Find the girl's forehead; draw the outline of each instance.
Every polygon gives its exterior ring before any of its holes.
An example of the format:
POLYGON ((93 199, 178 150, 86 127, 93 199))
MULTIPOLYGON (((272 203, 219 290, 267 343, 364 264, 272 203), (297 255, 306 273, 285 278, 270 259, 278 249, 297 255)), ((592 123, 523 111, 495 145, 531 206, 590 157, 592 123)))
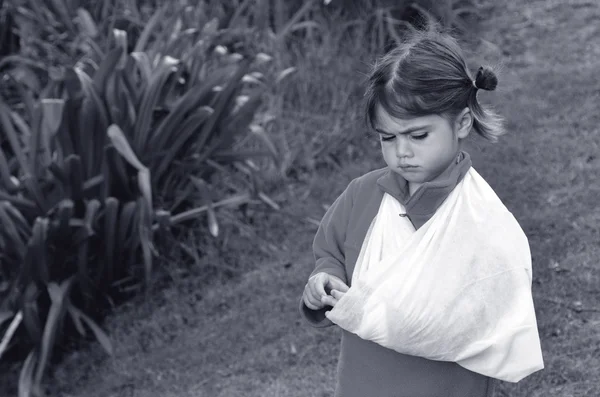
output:
POLYGON ((431 125, 435 125, 444 120, 438 115, 433 114, 431 115, 420 116, 409 118, 399 118, 389 115, 381 106, 377 106, 375 110, 375 117, 374 124, 376 128, 386 131, 402 130, 431 125))

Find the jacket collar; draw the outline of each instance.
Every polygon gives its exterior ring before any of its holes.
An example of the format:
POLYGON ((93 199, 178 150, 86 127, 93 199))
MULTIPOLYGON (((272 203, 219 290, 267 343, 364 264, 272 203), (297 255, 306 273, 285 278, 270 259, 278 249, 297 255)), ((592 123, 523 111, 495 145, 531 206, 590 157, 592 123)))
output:
POLYGON ((407 214, 412 215, 429 215, 435 212, 439 206, 462 179, 472 165, 471 159, 468 153, 461 151, 457 160, 453 161, 448 168, 432 181, 426 182, 417 189, 412 196, 410 196, 407 181, 397 173, 389 169, 377 180, 377 184, 381 189, 395 198, 406 208, 407 214))

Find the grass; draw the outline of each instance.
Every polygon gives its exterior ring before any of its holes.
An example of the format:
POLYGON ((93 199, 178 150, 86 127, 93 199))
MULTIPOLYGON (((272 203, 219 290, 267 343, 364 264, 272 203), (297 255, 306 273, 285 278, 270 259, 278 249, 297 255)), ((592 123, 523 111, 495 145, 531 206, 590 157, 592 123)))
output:
MULTIPOLYGON (((597 209, 600 140, 598 104, 600 85, 596 75, 600 47, 593 41, 599 32, 600 7, 593 1, 573 0, 568 2, 504 0, 496 4, 480 36, 497 45, 480 45, 472 56, 474 66, 485 60, 503 66, 498 92, 481 94, 484 100, 491 101, 508 120, 509 135, 496 146, 474 141, 468 146, 475 165, 517 217, 530 240, 534 270, 533 292, 546 368, 516 384, 502 383, 496 397, 571 397, 600 395, 600 385, 595 381, 600 370, 600 216, 597 209)), ((300 218, 284 214, 267 215, 257 211, 252 216, 262 227, 258 235, 240 233, 228 250, 216 249, 194 264, 169 268, 175 285, 163 289, 148 302, 133 301, 118 309, 105 325, 115 342, 115 356, 107 359, 97 345, 69 354, 52 375, 51 396, 136 396, 159 397, 208 396, 291 397, 332 395, 340 334, 337 329, 315 330, 303 324, 297 311, 298 298, 313 265, 310 250, 314 227, 300 218)), ((319 219, 324 211, 321 205, 330 203, 352 178, 383 164, 375 149, 371 146, 344 163, 343 170, 321 169, 288 185, 280 197, 285 212, 319 219)), ((301 113, 296 131, 309 128, 306 120, 322 120, 325 127, 336 123, 313 113, 301 113)), ((356 107, 336 116, 345 128, 351 128, 356 107)), ((348 73, 358 73, 347 66, 347 59, 338 59, 348 73)), ((174 257, 167 260, 189 263, 190 259, 174 257)), ((317 76, 320 85, 328 78, 317 76)), ((312 110, 325 102, 315 102, 312 110)), ((191 244, 197 236, 185 240, 191 244)))

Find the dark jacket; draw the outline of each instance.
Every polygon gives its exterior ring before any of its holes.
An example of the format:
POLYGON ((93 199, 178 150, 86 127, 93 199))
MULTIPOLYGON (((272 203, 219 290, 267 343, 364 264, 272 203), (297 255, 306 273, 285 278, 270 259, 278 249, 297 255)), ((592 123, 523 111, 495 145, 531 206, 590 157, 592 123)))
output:
MULTIPOLYGON (((316 266, 310 276, 323 271, 336 276, 349 285, 363 240, 372 221, 376 215, 385 191, 405 205, 408 217, 417 229, 429 220, 449 194, 462 179, 471 166, 470 156, 463 151, 459 162, 454 162, 434 180, 423 184, 413 195, 409 195, 407 182, 400 176, 387 168, 372 171, 352 181, 327 211, 321 222, 313 243, 316 266)), ((401 354, 343 330, 340 350, 335 397, 492 397, 494 379, 470 371, 452 362, 433 361, 420 357, 401 354)), ((314 311, 307 308, 301 298, 300 310, 306 320, 314 327, 325 327, 334 325, 323 313, 331 307, 314 311)))

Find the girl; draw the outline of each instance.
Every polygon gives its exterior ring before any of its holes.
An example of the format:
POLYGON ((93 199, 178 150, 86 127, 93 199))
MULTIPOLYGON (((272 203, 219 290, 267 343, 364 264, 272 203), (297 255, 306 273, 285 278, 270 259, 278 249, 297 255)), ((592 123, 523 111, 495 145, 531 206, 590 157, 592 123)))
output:
POLYGON ((366 96, 366 117, 368 125, 379 134, 386 168, 370 172, 354 180, 328 210, 321 222, 313 244, 316 266, 305 287, 299 307, 304 317, 314 327, 341 326, 342 336, 335 397, 491 397, 495 379, 515 382, 544 367, 531 292, 531 260, 527 239, 517 222, 488 185, 472 167, 469 154, 461 150, 461 144, 472 130, 490 141, 496 141, 503 131, 500 117, 480 104, 476 95, 478 90, 494 90, 498 81, 490 69, 481 67, 473 79, 457 42, 447 34, 432 29, 415 33, 377 62, 370 76, 366 96))

